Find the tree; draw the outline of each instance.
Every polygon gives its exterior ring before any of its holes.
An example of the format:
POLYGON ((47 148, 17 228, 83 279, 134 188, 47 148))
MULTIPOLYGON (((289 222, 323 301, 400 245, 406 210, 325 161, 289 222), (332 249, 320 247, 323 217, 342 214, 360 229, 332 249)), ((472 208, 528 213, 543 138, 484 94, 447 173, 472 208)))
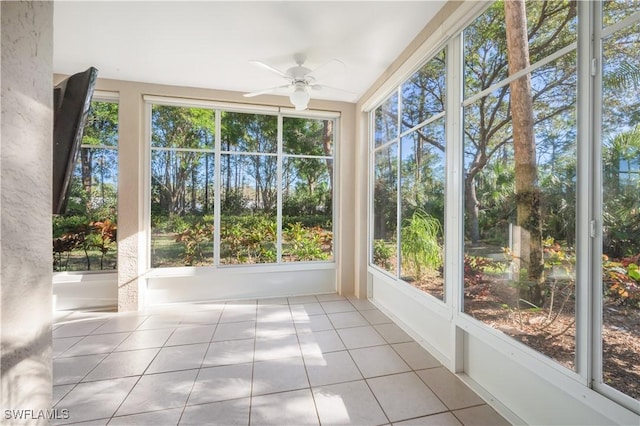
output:
MULTIPOLYGON (((483 203, 477 196, 477 179, 486 167, 513 155, 513 140, 512 115, 508 104, 513 105, 509 85, 504 85, 465 108, 465 207, 467 226, 467 235, 474 244, 481 239, 479 221, 483 203)), ((494 85, 507 77, 509 61, 507 55, 504 2, 497 2, 465 30, 465 96, 471 96, 494 85)), ((526 23, 530 62, 536 62, 575 41, 575 3, 568 1, 527 2, 526 23)), ((575 54, 568 54, 538 69, 532 89, 532 101, 535 108, 533 125, 537 126, 562 115, 565 127, 571 127, 572 117, 565 117, 575 104, 575 54)))
MULTIPOLYGON (((530 73, 510 82, 511 109, 515 166, 515 184, 517 211, 517 223, 520 228, 521 250, 517 255, 528 270, 529 302, 541 307, 543 301, 542 290, 544 279, 544 266, 542 250, 541 203, 541 192, 538 186, 534 129, 534 115, 530 73)), ((525 4, 523 0, 509 0, 504 2, 509 76, 529 67, 529 50, 525 4)))

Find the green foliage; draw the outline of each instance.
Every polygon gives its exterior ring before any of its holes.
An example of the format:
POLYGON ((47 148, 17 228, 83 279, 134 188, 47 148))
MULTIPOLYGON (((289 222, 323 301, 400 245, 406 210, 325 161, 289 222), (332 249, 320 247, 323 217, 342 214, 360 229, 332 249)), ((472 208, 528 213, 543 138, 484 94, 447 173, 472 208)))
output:
POLYGON ((623 258, 616 261, 604 256, 603 261, 603 281, 605 294, 622 304, 626 304, 640 309, 640 269, 638 265, 640 264, 640 254, 636 255, 623 258))
POLYGON ((403 265, 415 273, 418 280, 422 277, 425 269, 436 270, 441 267, 443 263, 442 252, 440 241, 442 237, 442 227, 439 221, 421 210, 416 210, 411 217, 404 220, 401 230, 401 252, 403 265))
POLYGON ((204 246, 212 244, 213 236, 213 226, 202 223, 196 223, 191 225, 181 232, 177 233, 176 232, 175 241, 184 244, 184 262, 185 266, 192 266, 196 262, 203 262, 205 258, 204 246))
POLYGON ((276 261, 277 255, 275 247, 276 235, 276 222, 273 217, 256 215, 254 216, 242 216, 234 218, 226 217, 221 226, 221 258, 225 259, 225 263, 272 263, 276 261))
POLYGON ((390 270, 392 265, 391 262, 396 255, 394 247, 391 245, 387 244, 387 242, 381 239, 377 239, 379 240, 374 240, 373 249, 373 258, 374 264, 386 270, 390 270))
POLYGON ((329 258, 329 254, 323 250, 323 245, 328 242, 330 245, 331 241, 330 234, 320 228, 305 228, 300 222, 290 224, 287 230, 283 231, 283 256, 286 255, 295 261, 302 261, 325 260, 329 258))

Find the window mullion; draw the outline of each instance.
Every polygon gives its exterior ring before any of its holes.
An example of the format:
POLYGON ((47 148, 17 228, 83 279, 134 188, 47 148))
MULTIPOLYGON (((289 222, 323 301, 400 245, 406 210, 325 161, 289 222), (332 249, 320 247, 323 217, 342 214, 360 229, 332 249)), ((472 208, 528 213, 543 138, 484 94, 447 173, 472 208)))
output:
POLYGON ((220 266, 221 225, 221 196, 220 192, 221 184, 221 127, 221 112, 218 108, 215 112, 215 122, 214 177, 214 266, 220 266))
POLYGON ((277 197, 277 217, 276 224, 277 228, 276 235, 276 251, 277 255, 276 259, 276 263, 282 263, 282 210, 283 194, 282 195, 283 180, 283 115, 279 113, 277 121, 277 177, 276 181, 277 197))

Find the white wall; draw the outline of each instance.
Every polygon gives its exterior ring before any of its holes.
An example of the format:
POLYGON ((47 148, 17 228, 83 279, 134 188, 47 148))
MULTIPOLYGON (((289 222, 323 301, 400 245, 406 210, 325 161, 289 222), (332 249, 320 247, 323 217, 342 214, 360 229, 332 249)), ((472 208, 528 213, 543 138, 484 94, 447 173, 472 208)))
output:
MULTIPOLYGON (((53 2, 0 2, 1 67, 0 72, 1 99, 0 200, 0 336, 1 358, 0 370, 2 419, 15 423, 16 418, 6 419, 6 410, 34 410, 37 417, 39 410, 50 409, 52 400, 51 333, 52 310, 51 279, 52 258, 51 249, 51 227, 52 107, 53 96, 51 82, 52 66, 53 2)), ((33 421, 30 424, 47 424, 47 420, 33 421)))

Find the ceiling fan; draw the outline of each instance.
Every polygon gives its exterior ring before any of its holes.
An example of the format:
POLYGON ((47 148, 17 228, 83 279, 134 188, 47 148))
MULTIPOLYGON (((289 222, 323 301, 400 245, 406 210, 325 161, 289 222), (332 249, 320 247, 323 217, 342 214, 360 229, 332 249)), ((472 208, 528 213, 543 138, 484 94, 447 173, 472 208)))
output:
POLYGON ((260 61, 250 61, 250 63, 261 67, 287 80, 287 84, 253 92, 244 94, 245 97, 253 97, 266 94, 282 92, 289 93, 289 98, 296 110, 305 110, 311 97, 311 91, 327 89, 346 92, 344 90, 324 85, 317 84, 317 72, 322 69, 326 69, 330 65, 336 64, 344 67, 344 63, 337 59, 333 59, 313 70, 303 65, 306 59, 304 55, 299 54, 294 56, 296 65, 289 68, 284 72, 272 66, 260 61))

